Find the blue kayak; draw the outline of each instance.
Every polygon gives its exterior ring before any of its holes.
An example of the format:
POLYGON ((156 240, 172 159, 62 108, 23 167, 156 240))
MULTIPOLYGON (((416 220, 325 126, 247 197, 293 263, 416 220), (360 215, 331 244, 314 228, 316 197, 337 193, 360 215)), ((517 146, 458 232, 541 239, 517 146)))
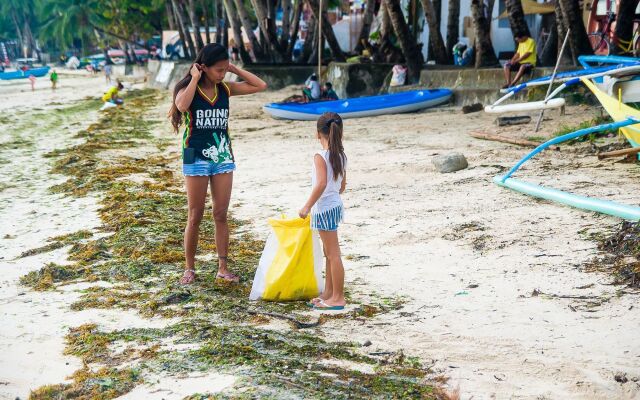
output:
POLYGON ((411 112, 438 105, 448 102, 452 95, 452 91, 448 89, 430 89, 403 92, 394 94, 370 96, 332 101, 322 101, 307 103, 269 103, 262 108, 274 118, 298 120, 315 120, 325 112, 336 112, 344 118, 354 118, 411 112))
POLYGON ((16 71, 6 72, 0 73, 0 80, 8 80, 21 79, 25 79, 32 75, 35 77, 41 77, 46 76, 50 69, 50 67, 46 67, 34 68, 24 71, 24 72, 20 70, 16 71))

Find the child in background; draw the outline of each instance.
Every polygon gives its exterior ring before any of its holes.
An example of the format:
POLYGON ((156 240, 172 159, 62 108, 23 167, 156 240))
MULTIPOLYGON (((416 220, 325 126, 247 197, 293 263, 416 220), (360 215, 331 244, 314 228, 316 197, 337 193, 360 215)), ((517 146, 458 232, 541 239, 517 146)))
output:
POLYGON ((301 218, 305 218, 311 213, 311 228, 318 231, 322 242, 326 258, 325 289, 322 295, 312 300, 309 305, 318 310, 343 310, 346 303, 344 296, 344 272, 337 232, 338 227, 343 218, 343 205, 340 195, 346 189, 346 157, 342 143, 343 131, 342 119, 337 113, 326 112, 317 120, 317 138, 323 148, 314 155, 312 171, 312 192, 308 200, 298 213, 301 218))
POLYGON ((332 88, 332 84, 330 82, 326 82, 325 85, 322 95, 322 99, 325 100, 338 100, 339 98, 336 93, 332 88))
POLYGON ((303 97, 305 103, 312 101, 316 101, 320 99, 321 95, 320 85, 319 84, 317 75, 314 73, 309 77, 305 83, 305 87, 303 90, 303 97))
POLYGON ((28 77, 29 80, 31 85, 31 90, 33 91, 35 90, 35 86, 36 78, 33 74, 30 74, 28 77))
POLYGON ((50 78, 52 86, 52 90, 55 90, 57 87, 58 75, 55 69, 51 71, 50 78))
POLYGON ((102 100, 105 102, 109 102, 114 104, 119 105, 123 104, 123 99, 119 97, 119 90, 122 90, 124 87, 122 83, 118 81, 117 84, 109 88, 109 90, 102 96, 102 100))

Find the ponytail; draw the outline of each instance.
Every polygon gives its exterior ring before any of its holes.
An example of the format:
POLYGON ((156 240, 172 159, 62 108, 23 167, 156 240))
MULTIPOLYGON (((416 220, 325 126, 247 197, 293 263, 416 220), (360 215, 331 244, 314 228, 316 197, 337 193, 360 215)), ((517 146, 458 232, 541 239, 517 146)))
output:
MULTIPOLYGON (((216 43, 206 45, 199 51, 195 60, 194 59, 194 64, 203 64, 208 67, 209 67, 220 61, 228 60, 229 58, 227 49, 223 46, 216 43)), ((191 66, 185 76, 179 81, 176 84, 173 91, 173 102, 168 114, 170 120, 175 132, 177 133, 182 122, 182 114, 175 105, 176 98, 179 92, 190 84, 192 77, 190 72, 191 70, 191 66)), ((205 79, 204 72, 200 78, 200 82, 205 79)))
POLYGON ((333 170, 334 180, 338 180, 339 176, 344 175, 345 170, 346 156, 344 152, 344 148, 342 142, 343 131, 342 118, 336 113, 326 112, 318 119, 317 126, 319 132, 328 138, 329 152, 329 162, 333 170))

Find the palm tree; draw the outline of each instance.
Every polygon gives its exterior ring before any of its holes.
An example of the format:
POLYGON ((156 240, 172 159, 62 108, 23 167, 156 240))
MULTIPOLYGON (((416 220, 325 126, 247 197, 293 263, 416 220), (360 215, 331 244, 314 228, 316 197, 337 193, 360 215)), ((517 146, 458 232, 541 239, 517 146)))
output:
MULTIPOLYGON (((323 37, 327 42, 331 50, 333 56, 336 61, 342 62, 346 60, 346 58, 343 53, 339 45, 334 33, 333 28, 328 18, 325 10, 323 9, 321 13, 322 23, 322 33, 323 37)), ((313 14, 318 18, 319 0, 306 0, 311 9, 313 14)), ((316 40, 317 43, 317 37, 316 40)))
POLYGON ((196 14, 196 5, 194 0, 187 0, 187 3, 185 5, 187 9, 189 18, 193 29, 195 40, 195 49, 198 53, 204 46, 200 31, 200 27, 197 15, 196 14))
POLYGON ((243 0, 234 0, 236 9, 240 18, 243 29, 249 40, 254 57, 258 62, 265 61, 267 57, 262 50, 262 48, 253 31, 252 23, 248 13, 245 7, 243 0))
POLYGON ((47 18, 41 27, 39 34, 41 38, 55 41, 61 47, 66 47, 73 44, 74 39, 80 39, 82 53, 86 54, 90 45, 90 39, 95 33, 95 27, 105 24, 105 19, 100 15, 96 11, 99 5, 97 0, 51 0, 44 2, 40 15, 47 18))
MULTIPOLYGON (((615 36, 622 45, 629 45, 627 44, 635 45, 631 42, 633 39, 633 30, 635 14, 635 10, 640 0, 618 0, 618 10, 615 31, 615 36)), ((624 52, 621 46, 615 45, 612 46, 613 54, 623 54, 624 52)))
POLYGON ((368 41, 370 33, 371 26, 373 21, 375 4, 376 4, 376 0, 367 0, 365 7, 365 10, 363 18, 363 25, 359 35, 357 43, 355 47, 355 53, 361 53, 364 46, 362 41, 368 41))
POLYGON ((458 41, 459 37, 459 27, 460 5, 460 0, 449 0, 447 25, 446 46, 447 53, 450 60, 453 59, 452 49, 458 41))
POLYGON ((437 10, 431 0, 421 0, 425 15, 429 28, 429 39, 430 47, 433 52, 433 57, 437 64, 450 64, 451 60, 447 55, 447 51, 439 28, 440 26, 437 10))
POLYGON ((475 35, 475 47, 476 51, 475 58, 475 68, 490 66, 494 66, 499 64, 498 60, 495 54, 490 35, 490 23, 488 22, 483 9, 483 0, 471 0, 471 9, 475 35))
POLYGON ((569 43, 575 60, 579 55, 588 54, 593 54, 593 50, 591 47, 582 17, 582 11, 578 0, 558 0, 566 27, 570 29, 569 43))
POLYGON ((420 76, 420 71, 424 62, 424 59, 415 39, 411 34, 405 20, 399 0, 384 0, 385 5, 397 38, 407 63, 408 71, 408 80, 410 84, 418 81, 420 76))
POLYGON ((531 36, 528 26, 524 18, 524 13, 522 5, 521 0, 506 0, 505 3, 508 14, 511 30, 513 35, 520 35, 531 36))

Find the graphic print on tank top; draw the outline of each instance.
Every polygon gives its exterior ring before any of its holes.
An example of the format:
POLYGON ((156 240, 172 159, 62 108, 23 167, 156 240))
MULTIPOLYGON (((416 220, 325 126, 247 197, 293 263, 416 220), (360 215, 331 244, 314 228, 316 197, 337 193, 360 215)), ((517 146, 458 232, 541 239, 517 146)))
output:
POLYGON ((229 101, 230 90, 224 82, 214 86, 214 95, 211 100, 198 86, 190 108, 184 115, 186 128, 183 137, 183 148, 193 148, 197 158, 210 161, 217 164, 230 163, 234 162, 230 138, 228 133, 229 101))

